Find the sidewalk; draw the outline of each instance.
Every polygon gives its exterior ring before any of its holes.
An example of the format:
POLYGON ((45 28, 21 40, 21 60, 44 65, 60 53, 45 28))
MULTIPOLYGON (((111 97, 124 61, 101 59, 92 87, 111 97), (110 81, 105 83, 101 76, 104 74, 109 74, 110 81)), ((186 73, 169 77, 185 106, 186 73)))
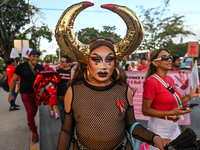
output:
MULTIPOLYGON (((16 102, 16 104, 20 105, 20 110, 14 111, 9 111, 8 94, 9 93, 5 92, 1 87, 0 89, 0 136, 0 149, 3 150, 39 150, 39 143, 35 144, 32 144, 31 139, 31 132, 28 127, 27 124, 26 112, 22 102, 20 94, 18 96, 16 102)), ((39 116, 36 116, 36 122, 38 125, 39 116)))

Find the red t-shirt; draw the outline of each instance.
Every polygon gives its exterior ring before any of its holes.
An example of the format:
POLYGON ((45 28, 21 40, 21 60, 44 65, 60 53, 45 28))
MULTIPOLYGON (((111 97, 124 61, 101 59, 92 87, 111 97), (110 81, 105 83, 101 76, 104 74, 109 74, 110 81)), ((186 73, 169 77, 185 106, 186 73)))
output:
POLYGON ((148 69, 148 64, 144 65, 142 65, 142 71, 147 71, 148 69))
MULTIPOLYGON (((7 76, 8 78, 8 83, 7 81, 8 85, 9 87, 10 85, 10 83, 12 78, 14 74, 14 72, 16 68, 15 66, 8 65, 8 67, 6 69, 7 76)), ((19 77, 17 81, 21 80, 20 79, 19 77)))
POLYGON ((49 86, 47 89, 47 90, 51 96, 50 96, 49 100, 49 104, 47 105, 50 105, 48 106, 57 105, 57 86, 53 88, 49 86))
POLYGON ((137 70, 140 71, 141 71, 141 65, 137 65, 137 70))
MULTIPOLYGON (((151 107, 151 108, 159 110, 168 111, 172 110, 178 107, 176 100, 172 93, 162 85, 159 80, 154 77, 149 76, 151 77, 146 78, 148 79, 144 82, 143 89, 144 87, 143 93, 143 97, 144 97, 153 101, 151 107)), ((181 99, 182 99, 181 95, 177 89, 175 85, 174 80, 169 76, 165 77, 167 78, 162 77, 156 73, 160 78, 171 86, 172 86, 175 91, 179 97, 181 99)))
POLYGON ((148 69, 148 64, 144 65, 140 65, 137 67, 138 71, 147 71, 148 69))
POLYGON ((181 71, 182 70, 178 68, 177 71, 181 71))

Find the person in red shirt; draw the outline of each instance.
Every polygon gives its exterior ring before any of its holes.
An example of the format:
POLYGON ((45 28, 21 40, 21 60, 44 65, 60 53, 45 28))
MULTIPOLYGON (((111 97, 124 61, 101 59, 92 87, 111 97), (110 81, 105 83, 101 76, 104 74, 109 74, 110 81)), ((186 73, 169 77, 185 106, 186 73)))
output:
MULTIPOLYGON (((8 79, 8 80, 7 82, 9 87, 10 87, 10 83, 14 73, 16 67, 14 66, 16 66, 16 62, 15 59, 11 58, 7 61, 8 68, 7 66, 6 71, 8 79)), ((14 98, 14 103, 11 103, 10 106, 9 111, 13 111, 18 110, 20 109, 16 107, 20 107, 19 105, 15 104, 16 99, 18 94, 18 92, 15 92, 15 87, 12 92, 12 94, 14 98)), ((16 84, 19 85, 19 77, 16 84)))
MULTIPOLYGON (((183 104, 188 101, 194 97, 198 96, 200 92, 198 93, 197 94, 196 90, 200 91, 198 86, 193 89, 190 94, 189 94, 182 98, 181 95, 177 89, 172 78, 171 77, 166 75, 168 70, 171 70, 172 64, 172 56, 170 56, 170 54, 169 50, 165 49, 157 49, 159 50, 154 50, 151 54, 151 62, 145 78, 143 94, 143 98, 142 109, 143 115, 147 116, 151 116, 150 117, 148 124, 148 129, 153 132, 161 136, 161 138, 165 138, 173 140, 180 134, 180 131, 178 127, 178 123, 177 122, 179 118, 177 115, 182 115, 188 113, 193 109, 185 110, 184 109, 181 105, 179 108, 176 100, 174 96, 158 79, 152 76, 153 75, 155 74, 161 78, 164 82, 170 86, 172 86, 174 90, 177 94, 183 104)), ((150 146, 150 150, 157 150, 157 148, 150 146)))
POLYGON ((137 65, 136 66, 138 71, 142 70, 141 69, 141 60, 139 58, 137 61, 137 65))
POLYGON ((141 70, 143 71, 147 71, 148 70, 148 66, 146 58, 142 58, 141 61, 142 66, 141 64, 141 70))
POLYGON ((57 106, 57 87, 55 82, 51 81, 50 80, 50 84, 48 88, 47 89, 47 90, 51 96, 50 97, 48 106, 49 105, 50 106, 51 116, 51 118, 54 114, 53 110, 54 108, 55 114, 55 118, 58 119, 59 117, 57 108, 56 104, 57 106))

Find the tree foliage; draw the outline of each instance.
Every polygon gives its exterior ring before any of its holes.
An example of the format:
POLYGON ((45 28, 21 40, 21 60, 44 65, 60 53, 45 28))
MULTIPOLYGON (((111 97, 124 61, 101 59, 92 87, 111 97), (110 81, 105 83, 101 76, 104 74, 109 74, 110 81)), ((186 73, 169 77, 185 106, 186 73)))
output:
POLYGON ((81 42, 85 44, 90 40, 94 38, 99 36, 99 31, 97 29, 91 28, 87 27, 89 28, 81 29, 81 31, 78 31, 78 38, 81 42))
POLYGON ((171 16, 167 17, 165 17, 165 12, 169 10, 167 10, 167 6, 169 2, 169 0, 165 0, 165 6, 161 7, 152 8, 148 9, 144 9, 141 5, 140 7, 142 15, 140 17, 144 19, 141 22, 143 26, 144 30, 144 38, 142 43, 139 49, 152 50, 163 47, 168 48, 168 47, 172 41, 172 38, 174 38, 178 36, 184 37, 185 36, 192 35, 196 35, 190 31, 185 30, 186 25, 185 24, 184 18, 183 14, 182 16, 175 14, 171 16))
POLYGON ((93 28, 88 28, 82 29, 79 31, 78 32, 78 39, 82 42, 86 44, 89 41, 94 38, 99 37, 101 36, 110 38, 116 43, 120 41, 121 39, 119 34, 118 36, 115 32, 116 28, 115 26, 103 26, 103 30, 101 31, 98 30, 93 28))
POLYGON ((105 37, 111 38, 115 43, 118 43, 121 39, 119 34, 118 36, 115 32, 116 28, 115 26, 109 27, 111 26, 103 26, 103 31, 100 32, 99 35, 105 37))
POLYGON ((52 62, 53 60, 54 63, 59 61, 59 50, 60 52, 60 58, 65 55, 67 54, 59 48, 57 48, 56 51, 56 55, 49 54, 44 57, 43 61, 48 62, 52 62), (52 59, 52 57, 53 57, 53 58, 52 59))
POLYGON ((20 33, 18 37, 20 39, 28 39, 29 41, 29 47, 33 48, 31 49, 36 49, 40 51, 41 53, 42 51, 40 49, 40 42, 41 38, 44 38, 48 40, 48 42, 51 42, 52 40, 52 33, 49 29, 47 25, 43 24, 42 26, 38 27, 34 25, 27 29, 24 33, 20 33))
POLYGON ((58 61, 58 57, 57 56, 52 54, 49 54, 45 56, 43 60, 45 62, 49 62, 47 63, 52 62, 53 62, 53 63, 58 61))
POLYGON ((26 39, 30 40, 30 46, 28 47, 34 48, 39 50, 39 45, 41 37, 47 38, 50 42, 51 40, 52 34, 48 28, 44 23, 41 27, 37 27, 35 24, 41 17, 42 19, 42 14, 39 9, 32 5, 28 5, 25 1, 26 0, 10 0, 8 1, 0 0, 0 49, 0 53, 3 58, 4 56, 4 63, 7 59, 8 60, 10 52, 12 47, 14 47, 13 43, 13 39, 26 39), (30 26, 27 30, 26 27, 29 25, 30 26))
POLYGON ((60 53, 60 58, 65 55, 67 54, 59 48, 56 49, 56 54, 58 57, 59 59, 59 51, 60 53))

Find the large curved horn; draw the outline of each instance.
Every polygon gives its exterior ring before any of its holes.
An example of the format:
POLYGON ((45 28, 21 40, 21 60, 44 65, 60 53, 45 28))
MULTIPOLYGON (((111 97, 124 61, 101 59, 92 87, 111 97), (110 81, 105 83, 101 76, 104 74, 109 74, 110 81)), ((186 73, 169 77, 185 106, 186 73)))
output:
POLYGON ((62 50, 70 57, 73 59, 73 60, 81 62, 79 61, 85 62, 87 58, 87 55, 89 55, 89 45, 81 43, 76 37, 74 34, 73 29, 74 22, 77 16, 82 10, 86 8, 94 5, 93 3, 85 1, 85 2, 78 3, 73 5, 65 10, 61 16, 57 24, 55 31, 55 35, 57 42, 61 49, 62 50))
POLYGON ((123 19, 127 26, 127 32, 124 38, 118 43, 114 45, 117 59, 116 60, 120 61, 127 57, 129 55, 138 48, 142 41, 144 33, 143 28, 139 20, 134 12, 128 8, 124 6, 121 6, 113 4, 104 4, 106 5, 101 5, 101 7, 109 10, 112 11, 117 14, 123 19))

